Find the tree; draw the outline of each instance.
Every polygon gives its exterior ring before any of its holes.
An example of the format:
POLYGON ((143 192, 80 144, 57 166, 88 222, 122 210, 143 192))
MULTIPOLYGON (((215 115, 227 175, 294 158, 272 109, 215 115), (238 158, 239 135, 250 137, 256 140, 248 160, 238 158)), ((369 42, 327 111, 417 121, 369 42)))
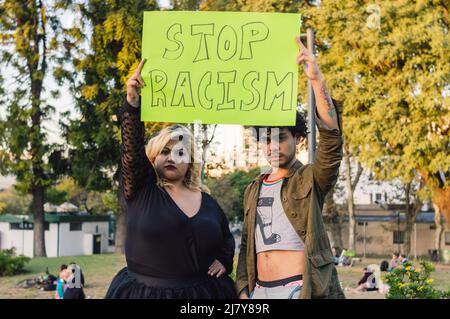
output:
POLYGON ((334 199, 335 190, 337 186, 335 186, 328 192, 324 200, 323 215, 323 220, 329 234, 330 244, 331 242, 333 246, 341 248, 346 247, 343 245, 342 234, 342 214, 339 209, 339 208, 334 199))
POLYGON ((174 0, 172 1, 173 9, 176 10, 196 10, 198 9, 201 2, 201 0, 174 0))
MULTIPOLYGON (((320 7, 312 7, 305 13, 309 18, 306 22, 317 30, 316 38, 319 54, 319 62, 333 96, 344 103, 343 112, 343 132, 346 143, 358 150, 358 158, 364 167, 373 171, 377 178, 383 180, 399 179, 406 185, 450 166, 449 142, 449 96, 450 62, 448 58, 448 4, 441 1, 377 1, 375 5, 356 0, 346 1, 321 1, 320 7)), ((410 224, 414 215, 416 199, 407 195, 407 218, 406 241, 410 240, 410 224)), ((412 194, 410 186, 406 186, 405 193, 412 194)), ((445 188, 449 185, 448 179, 445 188)))
POLYGON ((299 12, 300 8, 304 6, 309 6, 308 1, 278 0, 204 0, 200 5, 200 9, 207 11, 233 11, 256 12, 299 12))
POLYGON ((230 173, 221 175, 220 177, 214 178, 210 177, 206 180, 206 184, 209 188, 213 197, 217 199, 218 202, 224 211, 228 219, 233 220, 238 220, 242 221, 243 217, 243 206, 244 192, 246 188, 251 181, 258 176, 260 172, 259 168, 254 168, 248 171, 237 170, 230 173))
MULTIPOLYGON (((2 151, 0 160, 2 173, 12 174, 16 176, 18 182, 16 186, 23 193, 32 194, 32 211, 34 215, 34 256, 46 256, 44 234, 44 213, 45 191, 50 185, 58 170, 56 163, 53 159, 60 158, 58 146, 47 142, 43 123, 55 109, 51 105, 47 104, 44 80, 48 77, 52 68, 51 62, 56 58, 59 45, 57 35, 61 28, 57 12, 61 5, 61 1, 54 1, 50 4, 37 0, 19 1, 5 0, 0 2, 0 26, 2 33, 0 39, 0 46, 2 67, 8 75, 0 92, 9 92, 5 96, 3 105, 6 105, 6 118, 0 120, 0 147, 2 151)), ((53 90, 52 96, 57 96, 58 92, 53 90)))
POLYGON ((199 9, 202 11, 240 11, 240 9, 239 5, 236 0, 203 0, 199 5, 199 9))
POLYGON ((12 214, 19 215, 28 214, 31 209, 32 199, 30 194, 25 194, 21 193, 12 186, 0 192, 0 214, 12 214))
POLYGON ((411 253, 411 236, 413 227, 417 214, 420 210, 423 204, 421 193, 423 190, 423 184, 421 181, 414 183, 415 179, 410 182, 407 182, 404 186, 405 195, 406 213, 406 221, 405 236, 404 251, 408 256, 408 258, 411 253), (415 189, 415 183, 418 186, 415 189))
POLYGON ((215 133, 217 128, 217 124, 213 125, 212 126, 212 131, 210 137, 207 133, 211 130, 209 125, 202 124, 201 127, 201 131, 199 136, 198 137, 197 145, 201 146, 201 155, 202 161, 201 174, 201 178, 202 182, 204 182, 207 171, 206 172, 207 166, 207 160, 208 150, 215 136, 215 133))
POLYGON ((86 207, 86 203, 88 196, 88 192, 77 184, 75 180, 68 176, 64 176, 53 188, 58 192, 66 194, 65 200, 81 208, 82 207, 88 211, 90 210, 86 207))
POLYGON ((446 174, 441 170, 433 175, 436 177, 428 181, 428 175, 423 174, 427 188, 429 191, 429 198, 431 198, 432 205, 434 209, 435 215, 435 224, 436 228, 435 235, 435 249, 439 251, 441 248, 442 236, 444 232, 444 225, 448 228, 450 227, 450 187, 446 186, 446 181, 449 177, 449 172, 446 174))
POLYGON ((71 8, 80 16, 80 24, 72 29, 73 34, 81 35, 88 43, 89 49, 85 51, 81 45, 76 52, 71 54, 73 72, 69 69, 59 70, 60 81, 68 80, 81 118, 69 121, 64 126, 65 137, 69 145, 69 155, 71 167, 70 174, 82 188, 89 192, 93 191, 102 192, 113 190, 117 193, 118 203, 116 237, 116 253, 123 253, 126 233, 126 204, 121 190, 120 173, 120 112, 124 94, 124 84, 130 73, 139 64, 140 57, 143 15, 144 11, 155 10, 157 6, 155 0, 123 1, 109 1, 91 0, 71 8))
POLYGON ((46 200, 49 203, 53 205, 60 205, 65 202, 67 201, 67 196, 68 194, 64 191, 60 191, 53 187, 47 189, 45 194, 46 200))
POLYGON ((110 190, 102 192, 98 191, 89 191, 79 186, 73 178, 66 176, 59 181, 53 188, 49 189, 50 196, 48 200, 51 204, 59 205, 67 201, 92 214, 103 214, 109 211, 118 212, 118 206, 117 195, 110 190))
POLYGON ((357 170, 355 175, 352 180, 352 172, 351 154, 348 145, 344 144, 345 175, 346 186, 347 194, 347 201, 349 224, 349 228, 348 249, 355 250, 356 223, 355 215, 354 192, 363 171, 361 164, 358 161, 357 166, 357 170))

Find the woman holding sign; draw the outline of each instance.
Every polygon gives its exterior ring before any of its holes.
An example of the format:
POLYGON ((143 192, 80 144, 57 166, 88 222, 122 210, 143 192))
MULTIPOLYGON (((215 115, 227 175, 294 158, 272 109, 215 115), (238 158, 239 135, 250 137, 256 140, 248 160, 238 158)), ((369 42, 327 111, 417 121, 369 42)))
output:
POLYGON ((177 124, 163 129, 144 146, 144 127, 140 119, 140 102, 139 91, 144 85, 140 73, 145 62, 143 59, 135 72, 127 82, 127 96, 123 104, 121 124, 123 144, 121 166, 123 191, 127 202, 128 212, 126 248, 127 267, 123 268, 113 279, 105 298, 185 299, 236 298, 234 283, 228 275, 232 272, 235 243, 230 231, 227 218, 216 201, 202 189, 200 175, 201 162, 196 160, 193 134, 185 127, 177 124))

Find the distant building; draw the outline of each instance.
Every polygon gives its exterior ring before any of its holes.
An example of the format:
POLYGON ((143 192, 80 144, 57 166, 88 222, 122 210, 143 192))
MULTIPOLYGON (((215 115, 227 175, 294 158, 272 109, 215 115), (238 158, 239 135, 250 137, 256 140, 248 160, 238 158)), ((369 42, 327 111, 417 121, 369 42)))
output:
MULTIPOLYGON (((110 251, 108 241, 110 216, 99 216, 67 214, 55 213, 57 214, 45 214, 45 240, 46 252, 48 257, 100 254, 110 251)), ((22 254, 26 256, 32 257, 34 248, 33 227, 33 216, 5 215, 0 215, 0 249, 9 249, 15 246, 17 254, 22 254)))
MULTIPOLYGON (((356 222, 355 245, 356 255, 370 255, 387 256, 396 251, 404 254, 405 250, 404 244, 406 239, 406 212, 404 184, 400 180, 382 181, 376 180, 372 173, 366 169, 362 174, 353 194, 355 206, 355 218, 356 222)), ((425 203, 417 215, 411 233, 411 253, 412 257, 428 256, 435 249, 436 235, 437 237, 434 211, 429 203, 425 203)), ((340 177, 334 191, 334 202, 342 207, 344 214, 341 230, 341 236, 344 247, 348 248, 349 233, 348 216, 346 205, 347 201, 347 188, 345 182, 345 161, 342 161, 340 171, 340 177)), ((441 222, 443 230, 440 248, 443 254, 450 254, 450 229, 447 229, 441 217, 441 222)), ((358 167, 352 163, 352 180, 358 167)), ((333 236, 329 236, 332 245, 333 236)), ((333 227, 327 224, 327 228, 333 227)), ((413 188, 418 186, 413 184, 413 188)))
MULTIPOLYGON (((387 256, 397 251, 401 253, 405 252, 404 247, 406 222, 405 205, 395 205, 361 204, 355 206, 356 235, 355 238, 355 250, 358 255, 387 256)), ((434 217, 434 211, 430 210, 418 212, 411 234, 411 253, 412 257, 429 256, 429 251, 434 249, 435 245, 436 228, 434 217)), ((348 242, 348 216, 344 215, 341 231, 344 247, 348 242)), ((445 250, 450 249, 450 231, 445 230, 443 234, 440 249, 445 250)))

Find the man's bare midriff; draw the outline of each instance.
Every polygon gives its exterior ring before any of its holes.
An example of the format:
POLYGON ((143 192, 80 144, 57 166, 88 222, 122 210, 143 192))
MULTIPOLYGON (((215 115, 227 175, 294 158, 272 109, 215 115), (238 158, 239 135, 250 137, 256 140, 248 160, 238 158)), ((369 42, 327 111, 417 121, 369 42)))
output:
POLYGON ((261 252, 257 254, 257 265, 258 279, 262 281, 272 281, 282 279, 301 274, 304 272, 304 251, 273 250, 271 251, 261 252))

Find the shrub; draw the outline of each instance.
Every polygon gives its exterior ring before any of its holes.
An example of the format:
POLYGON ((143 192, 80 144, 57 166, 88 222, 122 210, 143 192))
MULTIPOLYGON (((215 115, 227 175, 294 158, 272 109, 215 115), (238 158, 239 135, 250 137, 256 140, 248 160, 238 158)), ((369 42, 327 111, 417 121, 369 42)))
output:
POLYGON ((415 268, 412 262, 407 262, 403 265, 396 268, 391 272, 386 275, 386 281, 390 288, 386 296, 389 299, 432 299, 449 298, 450 296, 449 292, 445 292, 435 289, 432 284, 433 280, 430 275, 435 269, 432 263, 422 260, 420 263, 420 267, 415 268))
POLYGON ((30 258, 22 255, 16 257, 15 251, 15 247, 10 249, 0 250, 0 276, 8 276, 18 274, 24 272, 25 264, 29 262, 30 258))

